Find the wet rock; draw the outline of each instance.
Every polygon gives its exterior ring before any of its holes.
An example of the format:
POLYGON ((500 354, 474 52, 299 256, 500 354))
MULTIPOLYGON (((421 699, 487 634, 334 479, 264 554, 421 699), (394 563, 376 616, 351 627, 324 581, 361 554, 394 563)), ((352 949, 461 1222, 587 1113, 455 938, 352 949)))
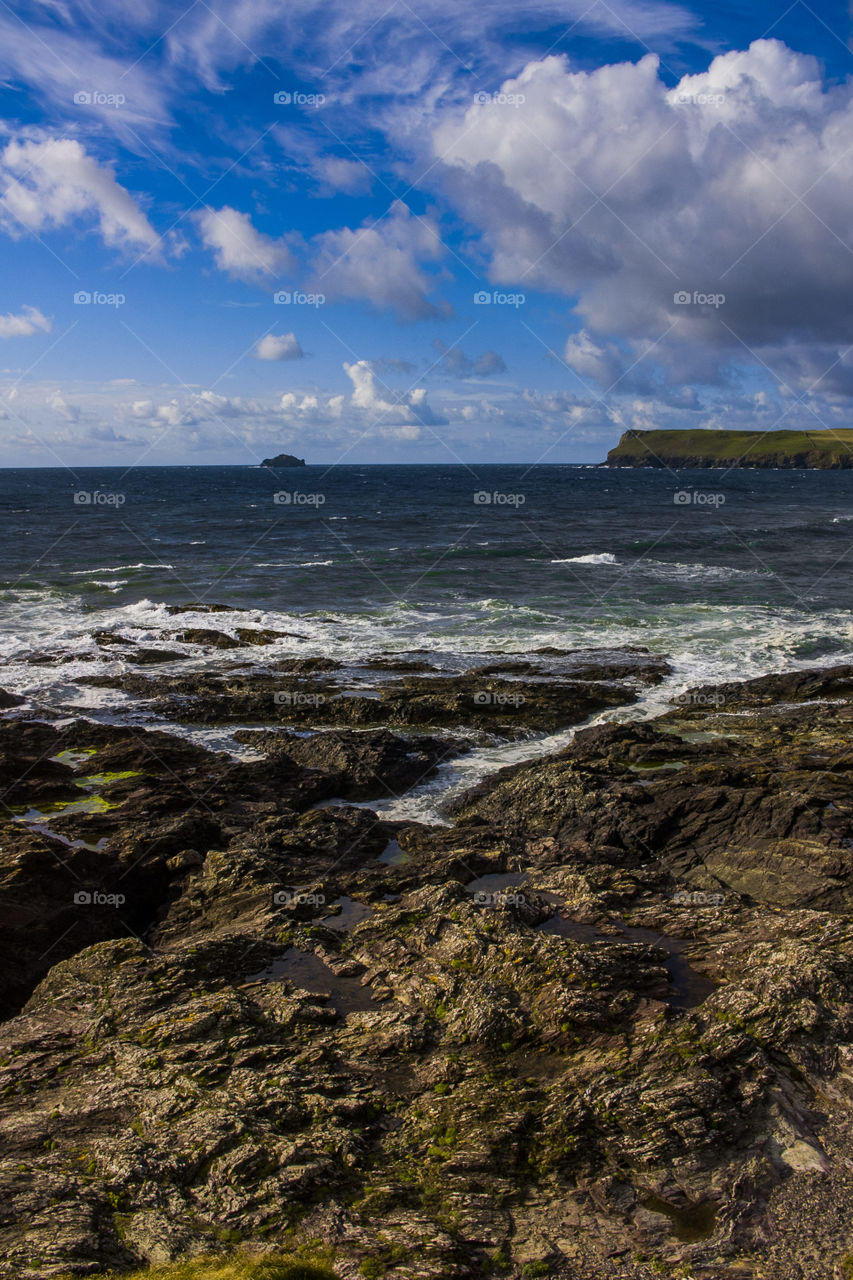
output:
POLYGON ((193 603, 166 606, 166 612, 171 615, 178 615, 184 613, 215 613, 232 612, 237 611, 234 606, 225 605, 220 603, 213 603, 197 602, 193 603))
MULTIPOLYGON (((103 793, 121 802, 105 813, 51 818, 67 835, 107 831, 112 859, 135 859, 163 889, 144 937, 56 944, 52 965, 22 1011, 6 1023, 0 1082, 0 1277, 46 1280, 64 1268, 80 1276, 235 1248, 332 1250, 339 1275, 435 1280, 501 1273, 513 1280, 647 1280, 653 1275, 834 1280, 853 1242, 853 934, 847 898, 851 771, 846 770, 851 702, 836 671, 778 685, 732 692, 732 703, 685 702, 656 721, 583 729, 566 751, 501 773, 467 795, 454 826, 388 823, 362 806, 312 807, 327 788, 387 757, 395 769, 411 744, 384 729, 297 737, 305 758, 291 756, 293 733, 271 732, 265 759, 244 764, 169 736, 97 726, 18 726, 28 762, 58 738, 87 757, 65 756, 71 777, 116 774, 103 793), (674 957, 706 982, 691 1004, 679 1003, 674 957), (339 900, 362 904, 346 928, 332 928, 339 900), (814 702, 815 689, 834 690, 833 702, 814 702)), ((51 883, 19 823, 9 833, 23 854, 19 901, 51 883)), ((78 871, 98 850, 69 854, 78 871)))
POLYGON ((170 718, 215 724, 277 721, 306 728, 324 725, 362 727, 474 729, 504 738, 520 738, 532 732, 550 732, 578 723, 607 708, 636 702, 637 692, 635 682, 565 678, 540 678, 521 681, 467 673, 457 676, 412 676, 386 681, 376 686, 325 679, 304 679, 300 676, 327 669, 325 664, 299 665, 299 659, 279 664, 280 675, 254 673, 219 676, 200 672, 187 677, 147 678, 130 674, 82 678, 81 684, 122 689, 148 699, 159 713, 170 718))
POLYGON ((146 648, 140 648, 135 649, 129 660, 138 665, 148 665, 185 660, 190 656, 184 652, 175 650, 146 648))
POLYGON ((286 638, 293 633, 267 628, 260 628, 238 627, 235 632, 239 640, 244 644, 259 646, 266 646, 274 643, 279 639, 286 638))
POLYGON ((362 799, 399 794, 427 779, 445 759, 457 756, 469 748, 469 743, 458 739, 446 740, 423 735, 412 739, 405 739, 386 730, 321 732, 307 737, 268 731, 236 731, 237 740, 276 757, 284 756, 306 769, 317 769, 327 777, 332 794, 348 799, 362 799))
POLYGON ((240 641, 227 633, 214 629, 209 628, 193 627, 184 630, 175 634, 174 638, 181 643, 194 644, 220 649, 232 649, 240 647, 240 641))
POLYGON ((579 731, 570 747, 561 754, 493 775, 456 804, 457 815, 464 821, 479 819, 555 839, 561 847, 594 848, 604 843, 621 851, 628 866, 658 859, 676 879, 703 891, 724 890, 767 904, 849 910, 853 902, 853 770, 845 748, 853 715, 853 691, 846 667, 834 671, 765 678, 725 697, 751 705, 758 699, 763 713, 745 716, 726 702, 708 704, 706 695, 650 724, 604 725, 579 731), (820 689, 835 702, 790 705, 794 689, 812 700, 820 689), (849 700, 839 701, 846 687, 849 700))

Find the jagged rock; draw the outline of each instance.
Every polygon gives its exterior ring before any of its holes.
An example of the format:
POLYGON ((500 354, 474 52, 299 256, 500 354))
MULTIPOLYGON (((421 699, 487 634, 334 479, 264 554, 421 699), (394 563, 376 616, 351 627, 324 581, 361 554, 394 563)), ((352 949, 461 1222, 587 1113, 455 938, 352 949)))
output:
MULTIPOLYGON (((853 1246, 853 929, 850 922, 851 770, 846 767, 853 696, 841 669, 688 696, 657 721, 581 729, 568 749, 494 776, 465 797, 453 826, 388 823, 363 806, 313 807, 335 787, 361 787, 374 764, 401 770, 413 745, 386 729, 295 735, 266 729, 265 759, 243 763, 168 735, 85 723, 0 722, 8 761, 16 750, 45 803, 97 775, 106 811, 48 815, 63 858, 77 875, 112 875, 150 895, 135 937, 58 934, 66 888, 53 855, 27 823, 8 822, 2 863, 19 905, 36 904, 3 963, 27 968, 26 1007, 6 1022, 0 1070, 0 1277, 9 1280, 100 1274, 210 1251, 328 1249, 341 1279, 444 1280, 500 1272, 512 1280, 645 1280, 664 1273, 728 1280, 840 1280, 853 1246)), ((428 765, 448 738, 420 740, 428 765)))

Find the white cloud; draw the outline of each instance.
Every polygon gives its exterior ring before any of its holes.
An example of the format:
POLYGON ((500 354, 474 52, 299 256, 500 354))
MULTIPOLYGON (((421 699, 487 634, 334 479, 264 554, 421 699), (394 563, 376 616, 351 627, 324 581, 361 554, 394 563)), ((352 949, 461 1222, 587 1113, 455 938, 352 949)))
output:
POLYGON ((293 259, 286 245, 280 240, 276 240, 254 229, 250 216, 229 206, 224 206, 218 210, 207 208, 196 215, 204 245, 213 251, 218 268, 234 277, 251 280, 279 273, 292 267, 293 259))
POLYGON ((485 240, 493 281, 564 293, 585 321, 586 334, 569 339, 567 363, 606 382, 632 362, 595 335, 652 341, 674 326, 658 355, 681 383, 696 373, 711 380, 720 373, 709 353, 750 359, 730 330, 750 346, 791 339, 847 342, 853 275, 849 206, 853 172, 853 85, 823 89, 817 63, 774 40, 758 40, 745 51, 716 57, 706 71, 667 89, 655 57, 577 72, 562 55, 531 62, 503 88, 526 99, 516 108, 491 101, 442 120, 432 140, 447 193, 485 240), (725 295, 720 308, 693 304, 693 293, 725 295), (679 289, 691 294, 690 306, 674 303, 679 289))
POLYGON ((59 390, 54 390, 46 396, 46 404, 53 414, 69 422, 77 422, 81 415, 79 406, 69 404, 59 390))
POLYGON ((290 361, 302 359, 304 354, 294 332, 281 335, 266 334, 256 345, 254 353, 257 358, 268 361, 290 361))
POLYGON ((566 341, 563 356, 564 363, 584 382, 605 389, 616 383, 627 364, 624 353, 613 343, 597 341, 583 328, 578 332, 570 335, 566 341))
POLYGON ((89 35, 81 35, 69 10, 62 13, 73 29, 68 31, 23 20, 9 9, 0 13, 0 71, 9 80, 27 85, 33 98, 50 104, 52 119, 58 114, 73 119, 82 129, 91 124, 100 130, 107 128, 119 136, 126 145, 138 148, 137 130, 161 126, 168 122, 169 112, 167 105, 169 90, 160 69, 152 60, 115 57, 98 47, 103 37, 102 23, 89 35), (76 101, 74 95, 86 95, 88 100, 76 101))
POLYGON ((315 238, 311 246, 315 250, 314 273, 318 288, 331 300, 352 299, 366 301, 377 307, 390 307, 409 320, 438 315, 440 310, 427 297, 436 280, 424 272, 422 263, 437 261, 445 253, 434 218, 414 216, 404 204, 396 200, 385 217, 356 229, 344 228, 327 232, 315 238))
POLYGON ((302 80, 322 76, 322 88, 366 100, 370 95, 394 95, 418 104, 422 113, 438 92, 461 80, 470 86, 469 66, 478 72, 477 84, 495 78, 498 66, 505 70, 508 58, 518 60, 517 50, 507 46, 506 31, 522 28, 532 40, 539 33, 545 47, 551 46, 554 30, 578 29, 627 39, 634 32, 638 41, 671 46, 699 27, 696 17, 685 7, 662 0, 614 0, 604 5, 589 4, 589 0, 490 0, 489 5, 461 5, 455 0, 422 0, 416 8, 387 5, 387 0, 354 0, 345 6, 328 6, 316 0, 293 0, 285 7, 277 0, 220 0, 214 13, 204 5, 193 9, 166 34, 170 60, 196 76, 212 91, 228 88, 231 72, 257 59, 256 50, 287 65, 298 59, 302 80), (351 58, 356 46, 360 57, 351 58))
POLYGON ((18 315, 10 314, 0 316, 0 338, 7 338, 33 335, 38 331, 50 333, 52 325, 52 320, 46 317, 36 308, 29 306, 24 306, 18 315))
POLYGON ((383 423, 387 420, 392 424, 425 425, 443 422, 441 418, 435 416, 427 401, 427 392, 425 388, 419 388, 400 394, 385 386, 379 389, 375 372, 371 362, 363 360, 350 364, 344 363, 343 368, 353 385, 353 390, 350 401, 351 409, 359 411, 364 420, 371 426, 383 423))
POLYGON ((198 416, 191 407, 174 398, 169 402, 158 406, 153 416, 157 422, 163 423, 170 427, 194 425, 198 422, 198 416))
POLYGON ((9 234, 19 237, 23 228, 38 232, 45 228, 64 226, 78 218, 96 217, 106 245, 125 249, 144 247, 154 251, 159 238, 132 196, 116 180, 114 170, 89 156, 80 142, 69 138, 44 137, 10 141, 0 155, 0 223, 9 234))

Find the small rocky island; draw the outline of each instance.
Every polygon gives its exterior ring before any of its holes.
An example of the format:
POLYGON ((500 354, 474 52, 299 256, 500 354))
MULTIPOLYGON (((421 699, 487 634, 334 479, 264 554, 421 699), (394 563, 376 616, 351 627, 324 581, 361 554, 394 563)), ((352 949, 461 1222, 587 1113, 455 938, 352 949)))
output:
POLYGON ((823 430, 804 432, 790 430, 760 431, 662 429, 658 430, 629 430, 623 434, 617 446, 609 452, 604 465, 609 467, 680 468, 730 468, 851 469, 853 465, 853 429, 823 430))
POLYGON ((277 468, 304 467, 306 464, 304 459, 300 459, 291 454, 281 453, 272 457, 264 459, 260 465, 264 467, 277 468))

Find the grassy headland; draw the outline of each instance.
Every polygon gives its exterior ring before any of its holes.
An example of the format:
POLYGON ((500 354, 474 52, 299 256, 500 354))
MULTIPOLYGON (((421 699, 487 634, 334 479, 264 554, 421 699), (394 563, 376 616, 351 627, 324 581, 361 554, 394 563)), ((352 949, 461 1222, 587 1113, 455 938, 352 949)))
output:
POLYGON ((847 469, 853 468, 853 429, 823 430, 808 432, 781 430, 777 431, 693 430, 662 429, 645 431, 629 431, 623 434, 617 446, 608 453, 605 465, 616 467, 669 467, 680 468, 725 467, 847 469))

